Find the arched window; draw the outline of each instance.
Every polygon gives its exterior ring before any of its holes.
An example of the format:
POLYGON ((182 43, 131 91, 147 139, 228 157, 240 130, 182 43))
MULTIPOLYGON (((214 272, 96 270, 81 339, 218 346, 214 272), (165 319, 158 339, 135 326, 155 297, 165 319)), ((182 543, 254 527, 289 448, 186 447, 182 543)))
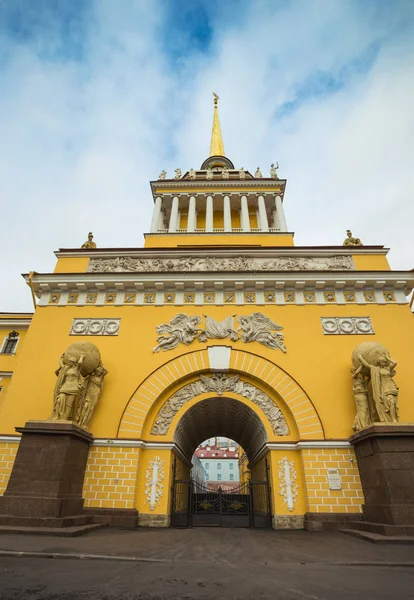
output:
POLYGON ((19 333, 15 331, 12 331, 5 340, 3 345, 2 352, 2 353, 7 354, 13 354, 15 353, 15 349, 17 345, 19 336, 19 333))

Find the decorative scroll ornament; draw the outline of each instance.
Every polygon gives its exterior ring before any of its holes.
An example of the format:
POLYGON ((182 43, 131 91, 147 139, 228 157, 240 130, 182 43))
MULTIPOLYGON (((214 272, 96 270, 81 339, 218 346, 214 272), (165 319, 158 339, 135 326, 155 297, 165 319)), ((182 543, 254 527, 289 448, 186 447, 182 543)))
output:
POLYGON ((112 258, 91 258, 87 270, 89 272, 207 272, 224 271, 229 272, 270 271, 332 271, 355 270, 355 265, 351 256, 307 257, 281 256, 269 259, 261 258, 253 258, 242 256, 228 258, 215 256, 188 257, 164 259, 135 258, 125 255, 112 258))
POLYGON ((286 348, 283 343, 284 337, 280 332, 283 328, 269 319, 266 315, 259 313, 254 313, 250 316, 241 316, 237 318, 239 325, 238 329, 234 329, 234 315, 227 317, 221 322, 205 315, 206 320, 205 329, 197 327, 203 321, 201 316, 188 316, 183 313, 178 313, 169 323, 161 325, 155 328, 158 335, 157 340, 158 344, 153 348, 153 352, 166 351, 174 349, 180 344, 189 345, 196 339, 200 342, 205 342, 209 339, 224 339, 229 338, 233 341, 240 340, 245 343, 257 342, 273 349, 280 349, 286 353, 286 348))
POLYGON ((289 511, 292 511, 297 500, 298 496, 297 472, 296 472, 293 460, 289 461, 287 457, 283 457, 278 463, 279 469, 278 474, 280 494, 284 499, 284 504, 286 504, 289 511))
POLYGON ((208 392, 213 392, 220 396, 229 391, 239 394, 251 401, 261 408, 268 419, 275 435, 282 436, 289 434, 289 428, 282 413, 269 396, 255 386, 240 380, 239 375, 229 376, 224 373, 216 373, 209 377, 200 375, 199 380, 186 385, 172 395, 159 412, 151 431, 152 435, 166 435, 173 419, 182 406, 195 397, 208 392))
POLYGON ((90 336, 105 335, 118 335, 120 327, 120 318, 116 319, 73 319, 70 335, 86 335, 90 336))
POLYGON ((164 490, 164 483, 165 475, 163 467, 165 461, 161 460, 161 458, 157 456, 152 460, 149 463, 146 473, 145 494, 146 500, 145 502, 150 504, 150 510, 154 510, 157 504, 159 504, 164 490))
POLYGON ((352 335, 375 334, 370 317, 333 317, 327 318, 321 317, 321 323, 325 335, 352 335))

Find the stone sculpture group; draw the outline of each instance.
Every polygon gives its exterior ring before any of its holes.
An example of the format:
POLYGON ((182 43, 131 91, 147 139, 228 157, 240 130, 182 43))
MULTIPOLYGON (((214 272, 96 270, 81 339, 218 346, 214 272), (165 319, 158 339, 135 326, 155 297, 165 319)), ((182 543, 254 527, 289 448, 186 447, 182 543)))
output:
POLYGON ((87 429, 103 389, 103 381, 107 371, 103 366, 98 348, 94 344, 83 342, 72 344, 62 355, 59 362, 59 367, 56 371, 57 379, 54 391, 53 409, 49 421, 69 421, 87 429))
POLYGON ((188 316, 184 313, 180 313, 167 323, 155 327, 158 335, 157 346, 153 347, 153 352, 166 351, 176 348, 180 344, 191 345, 196 339, 200 342, 205 342, 209 339, 224 339, 228 338, 234 341, 240 340, 245 343, 258 342, 271 349, 279 349, 286 353, 286 348, 283 343, 284 337, 280 330, 284 328, 275 323, 268 317, 261 313, 254 313, 249 316, 241 316, 237 318, 240 327, 235 330, 234 319, 236 315, 232 315, 219 322, 205 314, 206 321, 204 330, 198 326, 202 323, 202 316, 188 316))
POLYGON ((353 426, 354 431, 359 431, 374 423, 398 423, 398 388, 393 379, 397 363, 392 359, 387 349, 377 342, 364 342, 356 347, 352 355, 353 366, 351 370, 353 385, 353 391, 356 408, 356 414, 353 426))

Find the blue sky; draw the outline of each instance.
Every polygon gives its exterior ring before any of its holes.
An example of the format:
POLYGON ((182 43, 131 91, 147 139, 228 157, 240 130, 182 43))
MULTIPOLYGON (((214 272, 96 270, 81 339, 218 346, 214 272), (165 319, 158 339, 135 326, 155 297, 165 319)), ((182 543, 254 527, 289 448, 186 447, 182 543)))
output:
POLYGON ((13 250, 2 254, 1 310, 31 310, 30 294, 19 274, 30 271, 47 272, 54 270, 53 249, 80 246, 91 229, 100 247, 140 246, 150 221, 152 204, 148 182, 165 169, 198 167, 208 155, 212 113, 212 91, 221 95, 220 114, 226 152, 236 165, 266 172, 272 162, 279 161, 280 175, 288 179, 285 209, 297 245, 341 244, 348 227, 367 244, 383 244, 392 249, 389 255, 393 268, 414 268, 412 236, 414 173, 412 166, 414 155, 414 3, 410 0, 192 0, 36 0, 0 0, 0 174, 4 248, 13 250))

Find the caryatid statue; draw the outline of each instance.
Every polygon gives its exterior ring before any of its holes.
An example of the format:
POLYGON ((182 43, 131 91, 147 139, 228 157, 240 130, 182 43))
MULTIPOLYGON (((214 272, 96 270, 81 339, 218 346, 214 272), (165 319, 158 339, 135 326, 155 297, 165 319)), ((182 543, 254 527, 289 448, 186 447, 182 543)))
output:
POLYGON ((398 388, 394 381, 396 362, 391 357, 387 349, 377 342, 364 342, 356 347, 352 354, 353 370, 353 389, 356 408, 356 415, 353 428, 357 431, 375 422, 386 423, 398 423, 398 388))
POLYGON ((352 237, 352 232, 349 230, 347 230, 347 238, 344 240, 343 245, 344 246, 362 246, 361 240, 358 238, 356 238, 352 237))
POLYGON ((97 243, 93 242, 93 234, 94 233, 90 232, 88 234, 88 239, 83 245, 82 243, 81 249, 96 249, 96 244, 97 243))
POLYGON ((49 421, 69 421, 85 426, 89 423, 98 400, 102 387, 102 380, 99 384, 99 378, 103 379, 107 372, 102 365, 99 349, 94 344, 87 342, 78 342, 70 345, 60 358, 59 367, 56 372, 57 378, 54 391, 53 409, 49 421))
POLYGON ((102 391, 104 378, 108 372, 101 363, 89 376, 85 392, 78 405, 76 417, 76 424, 84 428, 88 428, 89 424, 102 391))

